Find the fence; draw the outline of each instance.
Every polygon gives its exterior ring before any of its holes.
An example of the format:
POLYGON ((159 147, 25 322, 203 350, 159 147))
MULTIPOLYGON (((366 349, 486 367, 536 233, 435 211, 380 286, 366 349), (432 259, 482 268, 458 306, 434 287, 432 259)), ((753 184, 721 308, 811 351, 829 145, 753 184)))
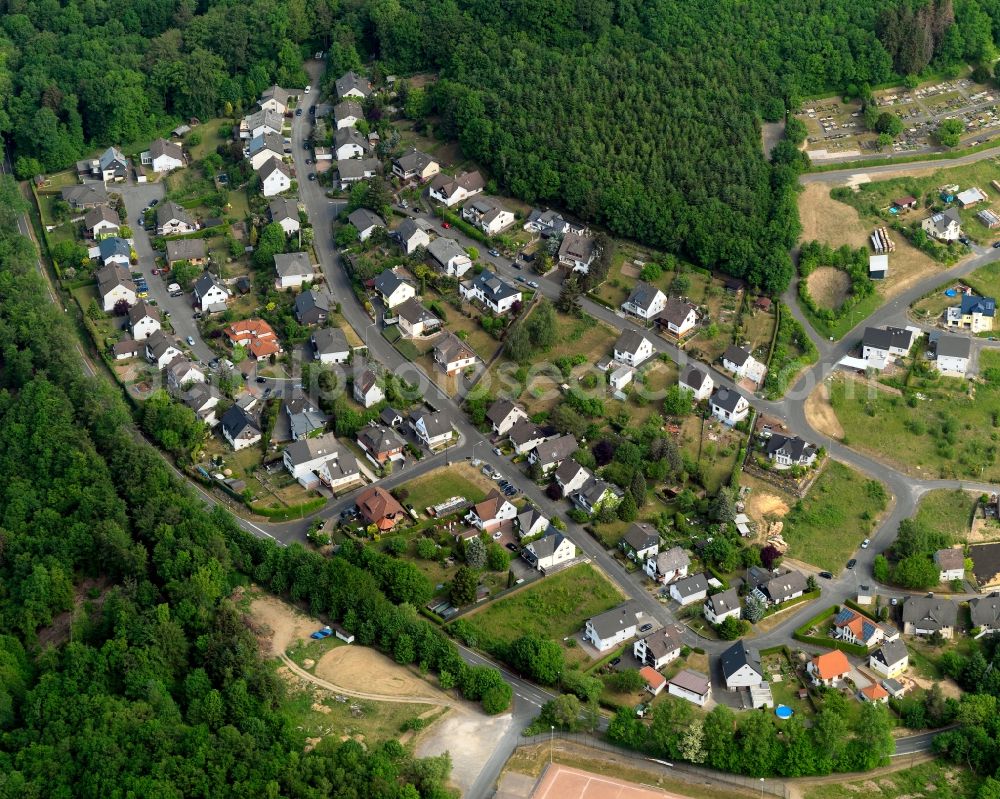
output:
POLYGON ((641 753, 621 747, 588 733, 572 733, 557 731, 531 736, 518 735, 517 748, 554 743, 554 739, 590 748, 636 761, 641 761, 642 767, 660 775, 693 784, 735 787, 750 792, 787 799, 792 795, 785 783, 779 779, 761 778, 731 774, 688 763, 672 763, 666 766, 666 761, 649 758, 641 753))

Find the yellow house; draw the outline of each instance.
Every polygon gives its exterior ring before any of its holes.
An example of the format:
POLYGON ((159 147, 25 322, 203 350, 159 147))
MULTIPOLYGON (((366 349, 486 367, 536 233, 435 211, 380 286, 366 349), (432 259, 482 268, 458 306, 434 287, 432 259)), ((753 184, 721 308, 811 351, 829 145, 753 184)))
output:
POLYGON ((869 666, 875 672, 885 678, 894 678, 904 673, 908 667, 908 651, 904 643, 900 639, 886 642, 869 656, 869 666))
POLYGON ((973 333, 992 331, 996 308, 995 298, 970 295, 963 295, 960 306, 948 308, 946 314, 946 326, 968 330, 973 333))

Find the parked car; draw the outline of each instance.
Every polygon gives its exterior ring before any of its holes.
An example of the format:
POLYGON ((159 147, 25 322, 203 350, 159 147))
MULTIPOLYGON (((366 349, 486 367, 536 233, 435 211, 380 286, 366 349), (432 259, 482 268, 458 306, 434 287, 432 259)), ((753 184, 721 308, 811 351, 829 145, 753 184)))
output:
POLYGON ((159 201, 156 197, 150 201, 149 206, 151 208, 157 205, 159 201))
POLYGON ((446 229, 450 229, 452 224, 446 221, 442 223, 442 228, 446 229))
POLYGON ((256 381, 258 384, 262 384, 266 382, 266 378, 264 377, 258 377, 257 376, 256 381))
POLYGON ((302 115, 302 110, 301 108, 297 108, 295 112, 295 116, 298 117, 302 115))
POLYGON ((332 627, 326 626, 321 629, 311 634, 311 638, 319 640, 324 639, 331 636, 333 633, 332 627))
POLYGON ((497 531, 492 535, 493 540, 498 540, 503 537, 502 536, 502 532, 501 531, 497 531))
POLYGON ((503 492, 506 496, 511 497, 517 493, 517 489, 512 486, 508 486, 508 488, 504 489, 503 488, 503 492))
POLYGON ((192 347, 195 346, 195 341, 193 337, 189 335, 186 339, 188 345, 192 347))
POLYGON ((498 456, 502 456, 502 450, 498 447, 494 447, 493 449, 493 453, 498 456))
POLYGON ((498 252, 496 249, 492 249, 488 251, 489 255, 493 257, 499 257, 500 255, 499 250, 498 252))
POLYGON ((847 563, 847 569, 852 569, 856 566, 857 562, 856 558, 851 558, 847 563))
POLYGON ((309 94, 311 91, 311 85, 307 85, 304 90, 304 94, 309 94))
POLYGON ((306 158, 305 160, 305 164, 307 165, 311 165, 312 164, 312 160, 310 158, 306 158))
POLYGON ((653 623, 648 623, 641 626, 638 631, 642 633, 650 631, 653 627, 653 623))
POLYGON ((827 571, 822 571, 818 573, 820 577, 826 579, 832 579, 833 576, 831 572, 827 571))
POLYGON ((539 283, 533 280, 528 282, 528 285, 532 288, 539 288, 539 283))
POLYGON ((612 661, 611 660, 609 665, 613 667, 619 665, 621 662, 621 657, 616 657, 612 661))
POLYGON ((399 204, 400 208, 405 209, 403 210, 408 209, 409 205, 407 199, 402 199, 399 204))
POLYGON ((894 606, 898 605, 898 600, 895 596, 890 599, 890 603, 893 607, 894 606))
POLYGON ((309 181, 316 181, 317 178, 315 173, 310 173, 308 176, 309 181))
POLYGON ((869 538, 865 538, 861 545, 861 549, 866 549, 870 546, 870 542, 871 543, 869 538))
POLYGON ((995 242, 994 241, 993 248, 997 248, 1000 249, 1000 240, 999 240, 995 242))
POLYGON ((508 550, 512 552, 519 552, 519 546, 511 542, 509 542, 505 545, 508 550))

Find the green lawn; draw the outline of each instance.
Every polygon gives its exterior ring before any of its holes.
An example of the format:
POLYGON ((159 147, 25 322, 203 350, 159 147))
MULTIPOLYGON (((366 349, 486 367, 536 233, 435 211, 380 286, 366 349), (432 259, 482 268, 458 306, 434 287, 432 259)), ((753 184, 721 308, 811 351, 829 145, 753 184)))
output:
POLYGON ((408 492, 406 502, 414 507, 419 512, 423 512, 425 508, 438 504, 454 496, 462 496, 474 503, 481 500, 494 484, 468 465, 463 463, 439 469, 400 486, 408 492))
MULTIPOLYGON (((961 379, 936 377, 910 381, 910 388, 917 389, 909 399, 849 380, 832 380, 829 387, 831 403, 846 434, 845 443, 893 463, 908 474, 928 478, 972 478, 992 481, 1000 480, 1000 465, 997 461, 997 440, 1000 435, 1000 388, 988 384, 980 385, 970 394, 967 382, 961 379)), ((994 353, 984 353, 980 370, 996 362, 994 353)))
POLYGON ((974 797, 981 781, 971 770, 942 761, 934 760, 877 777, 860 779, 854 782, 836 781, 803 788, 802 795, 805 799, 856 799, 861 796, 867 799, 894 799, 905 796, 915 799, 961 799, 974 797))
POLYGON ((978 502, 978 494, 959 490, 941 489, 929 492, 923 496, 919 502, 916 519, 931 528, 948 534, 956 542, 963 541, 970 530, 972 516, 978 502))
POLYGON ((873 313, 883 303, 884 299, 881 294, 876 291, 852 307, 851 309, 835 320, 820 319, 813 314, 799 301, 799 306, 815 330, 823 337, 838 340, 844 337, 853 327, 873 313))
POLYGON ((823 472, 804 499, 796 503, 786 517, 782 535, 789 545, 788 555, 832 572, 843 568, 845 562, 871 531, 878 516, 886 504, 884 486, 836 461, 830 461, 823 472))
POLYGON ((559 573, 544 578, 523 591, 490 604, 484 610, 465 617, 465 621, 481 633, 496 640, 509 641, 526 634, 533 634, 558 641, 581 631, 586 620, 619 604, 624 599, 615 586, 590 564, 580 564, 559 573))

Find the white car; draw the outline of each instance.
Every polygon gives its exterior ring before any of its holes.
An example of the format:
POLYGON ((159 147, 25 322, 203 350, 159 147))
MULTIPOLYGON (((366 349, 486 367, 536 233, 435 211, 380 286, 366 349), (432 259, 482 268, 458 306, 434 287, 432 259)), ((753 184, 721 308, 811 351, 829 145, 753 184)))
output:
POLYGON ((195 342, 193 337, 192 336, 188 336, 186 340, 188 345, 192 347, 194 347, 195 346, 195 342))
POLYGON ((493 540, 499 540, 502 536, 502 532, 498 531, 492 535, 493 540))
POLYGON ((307 85, 304 90, 304 94, 309 94, 311 91, 311 85, 307 85))
POLYGON ((863 542, 861 546, 862 549, 866 549, 869 547, 870 543, 870 539, 866 538, 863 542))

